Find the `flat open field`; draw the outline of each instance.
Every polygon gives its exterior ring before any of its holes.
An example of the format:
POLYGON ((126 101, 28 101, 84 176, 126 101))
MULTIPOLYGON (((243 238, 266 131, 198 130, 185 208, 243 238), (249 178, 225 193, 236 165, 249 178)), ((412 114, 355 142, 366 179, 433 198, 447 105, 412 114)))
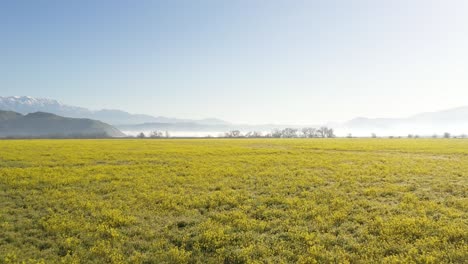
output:
POLYGON ((27 140, 0 141, 0 263, 57 263, 166 263, 369 263, 468 263, 468 140, 444 139, 228 139, 188 140, 27 140))

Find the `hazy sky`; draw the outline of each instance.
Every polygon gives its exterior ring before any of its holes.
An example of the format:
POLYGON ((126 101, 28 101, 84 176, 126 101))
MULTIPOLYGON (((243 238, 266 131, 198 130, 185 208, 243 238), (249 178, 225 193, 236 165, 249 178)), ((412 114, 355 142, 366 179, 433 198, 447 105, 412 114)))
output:
POLYGON ((399 117, 421 112, 468 105, 468 1, 393 0, 293 1, 234 0, 146 1, 91 0, 87 1, 28 1, 0 1, 0 95, 27 95, 57 99, 65 103, 92 108, 115 108, 137 113, 189 118, 216 117, 240 123, 262 123, 273 122, 295 124, 346 120, 357 116, 378 117, 399 117))

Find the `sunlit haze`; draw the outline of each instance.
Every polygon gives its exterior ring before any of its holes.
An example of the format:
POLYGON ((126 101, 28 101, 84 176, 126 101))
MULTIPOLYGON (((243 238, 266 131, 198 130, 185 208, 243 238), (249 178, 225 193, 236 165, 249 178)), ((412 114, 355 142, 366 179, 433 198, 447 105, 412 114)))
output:
POLYGON ((263 123, 308 124, 345 121, 357 117, 403 117, 418 113, 468 105, 468 1, 461 1, 238 1, 3 1, 0 5, 0 95, 24 95, 57 99, 64 103, 96 109, 108 108, 153 115, 186 118, 201 118, 214 117, 237 123, 256 124, 263 123))

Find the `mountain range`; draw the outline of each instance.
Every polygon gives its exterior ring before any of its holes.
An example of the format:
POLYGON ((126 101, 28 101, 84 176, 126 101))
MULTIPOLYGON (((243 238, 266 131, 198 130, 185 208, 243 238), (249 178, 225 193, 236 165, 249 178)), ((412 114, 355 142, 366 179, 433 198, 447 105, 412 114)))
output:
POLYGON ((41 112, 30 113, 25 115, 11 111, 4 111, 0 110, 0 137, 52 137, 56 138, 79 137, 122 137, 127 136, 115 128, 103 122, 89 119, 70 118, 64 117, 49 113, 41 112))
MULTIPOLYGON (((301 125, 293 126, 276 124, 252 125, 233 124, 216 118, 212 118, 197 120, 173 118, 140 114, 133 114, 120 110, 92 110, 81 107, 63 104, 54 99, 38 98, 26 96, 11 96, 7 97, 0 97, 0 110, 12 111, 24 114, 38 112, 46 112, 65 117, 74 118, 83 118, 97 120, 113 125, 118 129, 128 134, 135 134, 142 131, 147 132, 154 130, 166 130, 172 132, 186 132, 190 133, 199 132, 203 135, 226 132, 230 130, 253 131, 267 132, 273 129, 281 129, 287 127, 301 128, 301 125)), ((359 117, 343 123, 336 123, 328 126, 335 128, 336 134, 340 136, 351 134, 358 136, 369 136, 372 132, 381 135, 400 135, 417 134, 425 136, 447 132, 462 134, 468 134, 468 106, 439 111, 418 114, 403 118, 371 118, 359 117)))
POLYGON ((418 134, 426 136, 434 134, 441 134, 445 132, 450 132, 456 134, 468 134, 468 108, 466 106, 439 111, 422 113, 403 118, 368 118, 362 117, 351 120, 339 126, 339 129, 360 135, 367 135, 370 133, 375 133, 383 135, 397 135, 418 134))
POLYGON ((145 123, 167 123, 171 124, 178 123, 194 123, 202 125, 228 125, 229 123, 220 119, 210 118, 198 120, 172 118, 159 116, 158 117, 142 114, 133 114, 120 110, 111 109, 93 110, 81 107, 63 104, 56 100, 45 98, 36 98, 28 96, 12 96, 4 97, 0 96, 0 110, 14 111, 22 114, 26 114, 40 111, 41 112, 47 112, 66 117, 79 118, 87 118, 97 120, 108 123, 112 125, 133 125, 145 123))

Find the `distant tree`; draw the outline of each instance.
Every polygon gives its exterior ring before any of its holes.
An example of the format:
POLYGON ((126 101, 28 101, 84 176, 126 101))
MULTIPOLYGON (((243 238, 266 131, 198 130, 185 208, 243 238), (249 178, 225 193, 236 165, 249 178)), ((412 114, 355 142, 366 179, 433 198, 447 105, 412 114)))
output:
POLYGON ((281 138, 282 134, 282 131, 278 129, 274 129, 271 134, 271 137, 276 138, 281 138))
POLYGON ((413 138, 413 135, 412 134, 408 134, 408 138, 413 138))
POLYGON ((373 138, 377 138, 377 135, 374 133, 372 133, 371 136, 373 138))
POLYGON ((326 127, 320 127, 316 132, 318 137, 325 138, 327 133, 328 128, 326 127))
POLYGON ((230 131, 226 133, 225 132, 225 137, 232 138, 236 138, 241 137, 241 132, 238 130, 234 130, 230 131))
POLYGON ((433 134, 432 137, 433 138, 438 138, 438 135, 437 134, 433 134))
POLYGON ((445 132, 443 135, 444 138, 450 138, 451 136, 452 135, 448 132, 445 132))
POLYGON ((316 130, 316 133, 317 137, 326 138, 324 137, 331 138, 335 137, 334 130, 325 126, 323 126, 316 130))
POLYGON ((415 135, 414 138, 420 138, 420 136, 419 135, 415 135))
POLYGON ((263 137, 262 132, 254 131, 253 132, 252 136, 256 138, 258 138, 263 137))
POLYGON ((252 138, 258 138, 262 137, 262 133, 260 132, 254 131, 252 131, 247 133, 246 132, 245 137, 252 138))
POLYGON ((468 136, 466 134, 462 134, 461 133, 460 138, 466 138, 468 136))
POLYGON ((315 128, 310 127, 306 127, 301 129, 302 135, 302 137, 307 138, 311 138, 316 137, 316 133, 317 129, 315 128))
POLYGON ((162 138, 163 136, 163 132, 159 131, 155 130, 157 131, 152 131, 149 136, 151 138, 162 138))
POLYGON ((348 133, 347 138, 352 138, 353 137, 351 133, 348 133))
POLYGON ((238 130, 233 130, 235 131, 231 131, 232 138, 233 137, 241 137, 242 136, 240 131, 238 130))
POLYGON ((137 137, 138 138, 145 138, 146 137, 144 133, 142 132, 138 134, 137 137))
POLYGON ((334 138, 335 137, 334 130, 332 128, 328 128, 326 132, 326 137, 330 138, 334 138))
POLYGON ((170 137, 170 135, 168 131, 165 131, 165 137, 168 138, 170 137))
POLYGON ((284 138, 293 138, 297 137, 297 133, 298 129, 290 128, 286 128, 281 131, 283 139, 284 138))

